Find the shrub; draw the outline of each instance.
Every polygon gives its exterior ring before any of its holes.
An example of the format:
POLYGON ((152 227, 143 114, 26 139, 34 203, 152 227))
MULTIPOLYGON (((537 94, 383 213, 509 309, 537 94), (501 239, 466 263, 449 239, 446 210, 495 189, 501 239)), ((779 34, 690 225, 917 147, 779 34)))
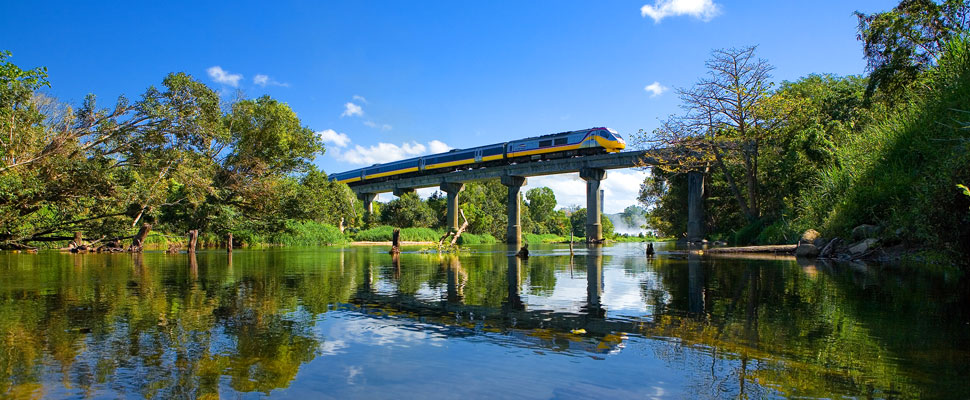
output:
POLYGON ((346 242, 345 236, 340 232, 339 228, 332 225, 311 221, 297 221, 289 220, 285 222, 285 231, 271 234, 267 238, 268 244, 275 244, 293 246, 309 246, 328 245, 346 242))
POLYGON ((463 233, 459 238, 459 244, 464 245, 489 244, 493 244, 497 242, 496 238, 491 235, 487 233, 479 235, 475 234, 467 233, 463 233))
MULTIPOLYGON (((443 233, 429 228, 403 228, 401 231, 401 241, 414 241, 435 242, 439 240, 443 233)), ((361 231, 356 234, 354 239, 360 241, 392 241, 394 227, 384 225, 361 231)))

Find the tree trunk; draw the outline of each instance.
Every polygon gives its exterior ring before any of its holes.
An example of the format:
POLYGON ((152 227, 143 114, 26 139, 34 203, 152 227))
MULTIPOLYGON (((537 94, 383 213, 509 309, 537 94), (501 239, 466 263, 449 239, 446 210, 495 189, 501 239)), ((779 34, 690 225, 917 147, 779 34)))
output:
POLYGON ((452 239, 451 244, 454 245, 456 244, 460 236, 467 228, 469 224, 463 212, 463 210, 459 209, 459 215, 463 218, 463 223, 460 228, 456 231, 454 236, 452 239))
POLYGON ((758 198, 757 163, 757 143, 754 141, 750 141, 744 145, 743 154, 743 158, 745 166, 749 219, 755 219, 760 217, 759 203, 758 198))
POLYGON ((392 235, 392 247, 390 251, 391 254, 396 254, 400 253, 400 229, 394 228, 392 235))
POLYGON ((188 234, 188 247, 187 249, 189 253, 194 253, 196 249, 198 230, 190 230, 188 234))
POLYGON ((232 233, 228 233, 227 246, 227 252, 230 253, 232 252, 233 248, 233 235, 232 233))
POLYGON ((82 233, 80 232, 75 232, 73 241, 74 243, 74 248, 77 248, 83 245, 83 240, 82 233))
POLYGON ((713 150, 718 167, 725 176, 726 180, 740 207, 742 212, 748 220, 754 220, 749 209, 748 209, 746 200, 743 196, 738 187, 737 184, 724 163, 719 149, 715 146, 714 146, 713 150))
POLYGON ((128 251, 135 252, 142 252, 143 244, 152 228, 152 224, 144 223, 140 228, 134 239, 132 240, 132 244, 128 251))

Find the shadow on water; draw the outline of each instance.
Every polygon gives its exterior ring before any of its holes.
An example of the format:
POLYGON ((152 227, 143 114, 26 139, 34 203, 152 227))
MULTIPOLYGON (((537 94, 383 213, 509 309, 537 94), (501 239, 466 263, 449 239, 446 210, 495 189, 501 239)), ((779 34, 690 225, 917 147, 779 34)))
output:
MULTIPOLYGON (((444 255, 409 252, 391 256, 381 248, 280 249, 174 255, 78 254, 0 254, 0 393, 8 397, 139 396, 201 397, 250 392, 268 393, 309 382, 299 372, 339 344, 351 359, 366 360, 372 347, 344 343, 321 331, 321 323, 354 336, 372 333, 359 327, 363 320, 371 330, 395 329, 462 343, 495 353, 490 362, 502 362, 504 353, 486 349, 526 350, 532 362, 556 362, 554 356, 653 366, 676 377, 677 393, 692 397, 755 396, 970 397, 964 381, 970 374, 969 280, 958 271, 942 276, 915 269, 854 264, 800 263, 788 258, 750 259, 671 254, 667 244, 657 244, 658 256, 646 259, 642 243, 577 249, 573 256, 565 246, 534 246, 531 257, 521 259, 505 246, 477 247, 470 253, 444 255)), ((618 383, 631 369, 610 369, 603 363, 604 380, 618 383)), ((542 376, 551 387, 567 383, 557 376, 542 376)), ((481 377, 488 380, 489 364, 483 361, 481 377)), ((315 366, 304 374, 321 373, 315 366)))

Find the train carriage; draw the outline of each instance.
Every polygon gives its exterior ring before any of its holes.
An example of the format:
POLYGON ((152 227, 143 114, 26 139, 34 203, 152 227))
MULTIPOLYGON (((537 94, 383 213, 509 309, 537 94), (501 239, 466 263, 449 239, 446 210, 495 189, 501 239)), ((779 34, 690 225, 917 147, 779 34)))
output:
POLYGON ((510 163, 551 158, 571 157, 606 152, 618 152, 625 148, 625 142, 617 132, 608 128, 593 128, 581 130, 557 133, 467 149, 455 149, 448 152, 382 164, 378 164, 355 170, 332 174, 330 179, 344 183, 353 183, 372 180, 378 181, 428 173, 433 173, 451 170, 489 166, 501 163, 510 163))

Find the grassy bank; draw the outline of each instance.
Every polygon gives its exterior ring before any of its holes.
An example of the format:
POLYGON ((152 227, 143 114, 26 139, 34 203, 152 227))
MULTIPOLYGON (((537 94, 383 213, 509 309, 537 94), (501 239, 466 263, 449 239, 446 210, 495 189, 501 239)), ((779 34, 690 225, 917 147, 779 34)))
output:
POLYGON ((839 165, 824 172, 817 187, 804 194, 801 200, 802 212, 795 229, 817 227, 827 236, 847 237, 853 227, 863 224, 879 225, 884 240, 966 254, 970 253, 970 218, 967 211, 970 200, 961 194, 956 185, 970 181, 970 49, 970 40, 954 40, 937 70, 928 76, 921 92, 913 94, 908 105, 889 113, 853 137, 838 152, 839 165))

